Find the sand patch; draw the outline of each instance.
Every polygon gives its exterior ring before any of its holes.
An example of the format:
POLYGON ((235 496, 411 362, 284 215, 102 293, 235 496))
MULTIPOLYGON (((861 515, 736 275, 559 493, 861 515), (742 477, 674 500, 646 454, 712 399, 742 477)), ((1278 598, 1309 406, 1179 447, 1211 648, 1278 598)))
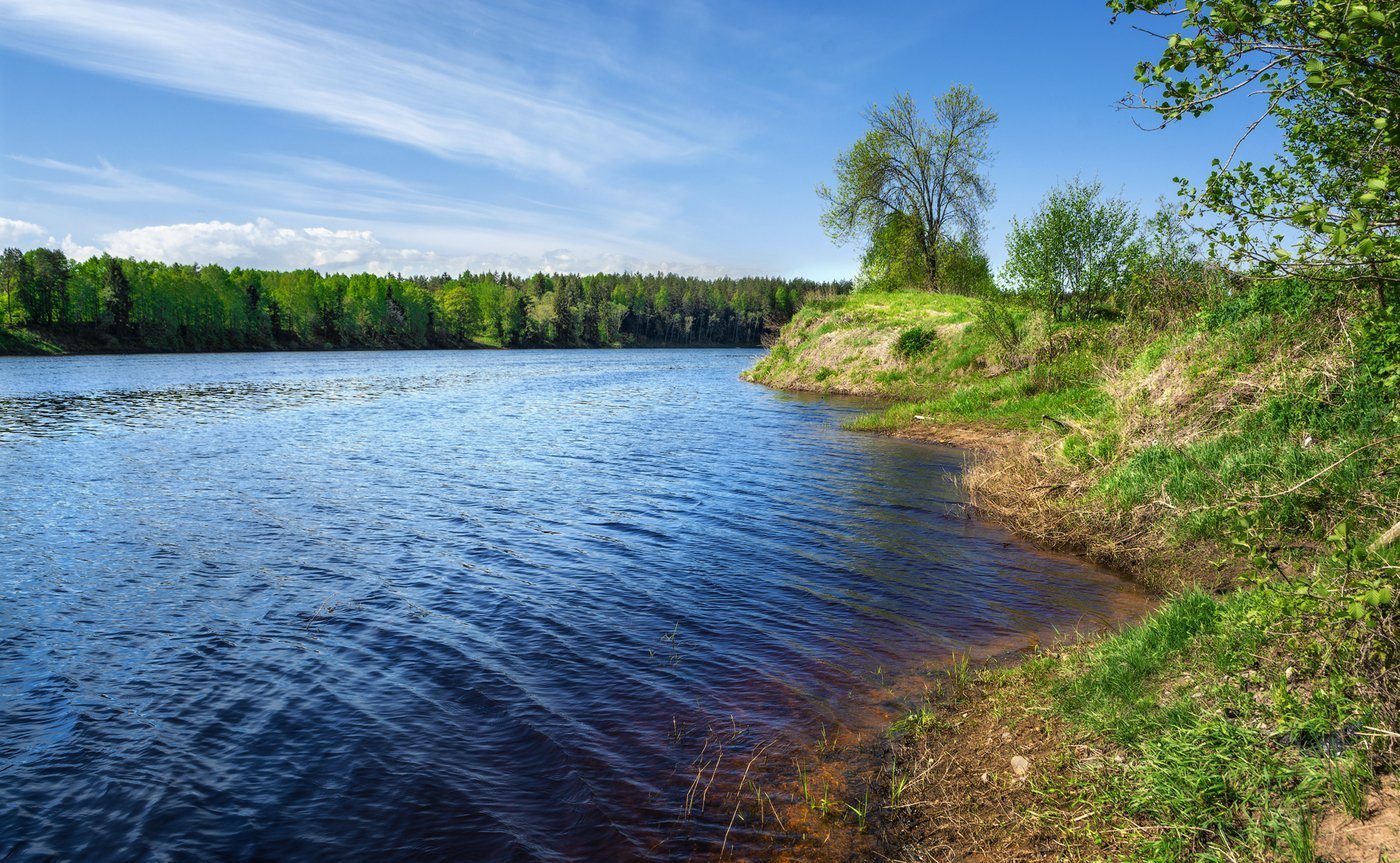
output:
POLYGON ((1343 813, 1335 813, 1324 819, 1318 829, 1315 849, 1319 859, 1331 863, 1400 863, 1400 784, 1393 775, 1385 778, 1380 789, 1368 798, 1368 818, 1359 821, 1343 813))

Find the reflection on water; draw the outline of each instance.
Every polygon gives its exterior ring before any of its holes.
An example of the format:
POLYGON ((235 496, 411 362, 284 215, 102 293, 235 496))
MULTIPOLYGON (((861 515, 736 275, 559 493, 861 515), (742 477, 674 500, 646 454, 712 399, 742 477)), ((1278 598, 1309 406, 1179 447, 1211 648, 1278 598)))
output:
POLYGON ((350 353, 22 359, 0 362, 0 466, 9 484, 0 512, 12 540, 0 547, 0 859, 675 860, 713 858, 723 840, 751 856, 782 831, 697 804, 693 765, 710 762, 726 738, 730 771, 760 745, 779 753, 880 700, 885 680, 955 650, 996 650, 1060 628, 1103 625, 1142 600, 1116 577, 1065 559, 1036 554, 962 515, 954 479, 962 464, 958 452, 840 431, 855 406, 776 394, 735 380, 755 351, 543 352, 508 353, 350 353))

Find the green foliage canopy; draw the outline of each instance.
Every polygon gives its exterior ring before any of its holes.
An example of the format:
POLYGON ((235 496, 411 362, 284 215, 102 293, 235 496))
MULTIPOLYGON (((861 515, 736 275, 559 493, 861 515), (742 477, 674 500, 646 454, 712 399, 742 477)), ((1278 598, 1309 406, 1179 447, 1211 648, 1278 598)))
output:
POLYGON ((539 274, 526 278, 500 273, 408 277, 376 274, 323 274, 307 269, 285 272, 127 260, 103 256, 72 265, 61 251, 7 249, 0 256, 0 325, 38 327, 58 341, 109 349, 128 347, 150 350, 229 350, 280 347, 455 347, 478 341, 506 346, 609 346, 626 344, 757 345, 765 333, 786 322, 809 295, 845 292, 849 284, 763 277, 701 279, 673 274, 539 274))
POLYGON ((1270 117, 1283 132, 1283 150, 1270 165, 1217 159, 1203 187, 1195 190, 1182 180, 1182 190, 1195 205, 1225 217, 1211 232, 1212 240, 1267 272, 1305 272, 1335 278, 1340 267, 1350 279, 1374 284, 1382 304, 1400 302, 1400 90, 1400 7, 1387 0, 1214 0, 1108 0, 1113 13, 1150 15, 1169 22, 1160 59, 1139 62, 1135 77, 1143 88, 1126 103, 1155 112, 1164 125, 1211 111, 1222 99, 1255 91, 1267 98, 1260 116, 1242 133, 1246 136, 1270 117))
POLYGON ((1100 182, 1084 182, 1076 179, 1052 190, 1027 222, 1014 219, 1007 241, 1007 257, 1002 277, 1018 292, 1033 296, 1057 319, 1092 317, 1119 292, 1128 288, 1143 256, 1143 245, 1138 235, 1138 213, 1132 205, 1118 198, 1104 199, 1100 182))

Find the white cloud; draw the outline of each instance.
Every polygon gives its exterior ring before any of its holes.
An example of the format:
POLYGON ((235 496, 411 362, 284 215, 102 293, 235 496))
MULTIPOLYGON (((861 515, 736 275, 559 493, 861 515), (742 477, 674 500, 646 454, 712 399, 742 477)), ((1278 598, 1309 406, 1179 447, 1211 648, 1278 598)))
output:
POLYGON ((47 247, 60 249, 71 261, 83 261, 103 254, 103 250, 94 246, 79 244, 69 233, 61 242, 50 236, 47 247))
POLYGON ((209 263, 289 269, 308 267, 320 270, 343 270, 361 266, 378 245, 371 232, 359 230, 338 230, 322 227, 294 228, 278 227, 265 218, 241 224, 219 221, 151 226, 112 232, 100 238, 104 250, 116 256, 173 263, 209 263))
POLYGON ((535 80, 483 42, 443 58, 257 10, 202 3, 161 4, 128 0, 0 0, 0 44, 93 70, 232 101, 293 112, 452 158, 479 160, 520 170, 581 178, 605 164, 683 159, 716 139, 714 123, 695 116, 693 105, 674 104, 661 113, 643 110, 636 104, 610 105, 560 81, 535 80))
POLYGON ((714 277, 728 272, 723 267, 665 255, 649 258, 608 252, 559 248, 531 251, 518 245, 510 251, 452 256, 431 250, 391 246, 380 241, 372 231, 317 226, 296 228, 279 226, 265 217, 246 223, 216 221, 148 226, 103 234, 96 246, 84 245, 67 236, 59 246, 71 257, 80 260, 104 253, 141 260, 156 260, 171 263, 194 263, 290 270, 309 267, 318 271, 396 273, 408 275, 496 271, 526 274, 537 272, 669 272, 714 277))
POLYGON ((44 228, 39 225, 25 221, 0 217, 0 243, 11 245, 29 241, 33 238, 43 236, 46 232, 44 228))

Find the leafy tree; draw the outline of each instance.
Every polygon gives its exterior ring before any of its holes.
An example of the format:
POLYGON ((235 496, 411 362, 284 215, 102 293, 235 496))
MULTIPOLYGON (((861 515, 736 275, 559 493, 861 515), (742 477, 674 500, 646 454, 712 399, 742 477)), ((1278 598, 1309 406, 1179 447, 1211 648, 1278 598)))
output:
POLYGON ((508 287, 501 294, 499 300, 499 310, 497 315, 498 339, 502 346, 520 346, 526 344, 528 339, 527 325, 529 318, 526 292, 514 287, 508 287))
POLYGON ((556 328, 559 343, 568 345, 577 344, 581 336, 580 319, 575 310, 575 290, 571 282, 565 278, 558 286, 552 296, 554 324, 556 328))
POLYGON ((113 325, 119 330, 125 330, 130 327, 133 304, 131 285, 119 260, 111 257, 104 257, 102 292, 105 307, 113 325))
POLYGON ((856 279, 856 289, 861 290, 885 291, 901 289, 913 285, 926 285, 929 281, 927 274, 927 263, 919 251, 916 220, 899 211, 893 211, 885 215, 883 222, 871 232, 868 246, 862 258, 860 271, 856 279))
POLYGON ((818 186, 818 195, 828 204, 821 223, 835 242, 864 239, 885 247, 879 254, 895 261, 912 254, 922 261, 924 280, 935 289, 941 274, 939 259, 945 243, 960 236, 977 236, 983 215, 994 199, 993 187, 984 172, 992 156, 987 139, 998 118, 967 86, 955 86, 932 101, 931 120, 923 117, 910 94, 898 95, 888 107, 872 106, 863 113, 870 129, 851 149, 838 155, 835 163, 836 187, 818 186))
POLYGON ((63 251, 43 248, 38 248, 25 253, 30 273, 29 283, 21 288, 20 298, 30 322, 48 325, 69 323, 69 307, 67 286, 70 275, 70 263, 63 251))
POLYGON ((68 307, 68 323, 81 325, 95 323, 101 316, 101 291, 103 271, 102 261, 95 257, 83 262, 74 262, 70 267, 66 288, 68 307))
POLYGON ((1051 191, 1033 216, 1025 224, 1013 218, 1007 242, 1007 257, 1002 276, 1016 291, 1029 294, 1041 301, 1055 319, 1090 317, 1102 311, 1115 293, 1128 287, 1142 253, 1136 208, 1121 199, 1102 199, 1101 183, 1075 180, 1051 191))
POLYGON ((28 288, 31 279, 31 275, 28 262, 21 250, 17 248, 6 248, 0 256, 0 290, 5 294, 5 322, 10 323, 16 321, 14 304, 28 288))
POLYGON ((1140 13, 1169 21, 1160 58, 1139 63, 1135 75, 1143 90, 1126 102, 1157 113, 1163 126, 1208 112, 1225 98, 1258 91, 1267 97, 1262 114, 1244 130, 1242 139, 1271 117, 1283 133, 1283 150, 1270 165, 1217 159, 1203 187, 1195 190, 1183 181, 1182 190, 1196 206, 1220 213, 1225 219, 1211 231, 1212 240, 1229 248, 1237 258, 1255 261, 1264 273, 1309 272, 1335 277, 1338 265, 1345 267, 1348 279, 1372 282, 1382 304, 1400 304, 1400 66, 1400 7, 1391 0, 1213 0, 1108 0, 1114 15, 1140 13))

